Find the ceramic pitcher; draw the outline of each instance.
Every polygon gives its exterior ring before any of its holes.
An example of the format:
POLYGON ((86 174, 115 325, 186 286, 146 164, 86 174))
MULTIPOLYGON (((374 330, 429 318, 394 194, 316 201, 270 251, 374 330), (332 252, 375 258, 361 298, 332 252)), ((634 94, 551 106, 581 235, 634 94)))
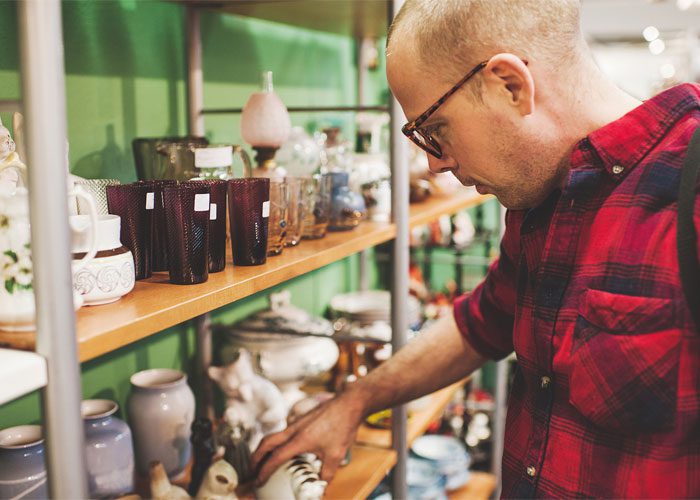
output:
MULTIPOLYGON (((33 287, 33 269, 31 255, 28 193, 25 188, 18 188, 0 191, 0 329, 10 331, 29 331, 34 329, 35 307, 33 287)), ((75 188, 67 195, 79 197, 91 208, 90 217, 93 222, 90 227, 89 249, 81 260, 74 263, 73 271, 81 269, 93 259, 96 253, 96 234, 91 228, 97 227, 96 211, 93 199, 79 188, 75 188)), ((82 299, 79 294, 74 293, 74 303, 77 310, 82 304, 82 299)))
POLYGON ((160 460, 170 478, 176 477, 182 473, 191 456, 191 445, 190 441, 191 425, 194 419, 195 402, 193 393, 187 384, 187 376, 180 371, 169 369, 151 369, 134 374, 131 378, 131 391, 128 403, 129 422, 133 431, 138 471, 141 476, 148 477, 149 463, 160 460))
POLYGON ((41 427, 37 425, 26 425, 9 428, 0 432, 0 498, 20 498, 24 499, 37 498, 47 498, 48 494, 42 432, 41 427))
POLYGON ((119 497, 134 491, 134 456, 131 431, 126 423, 115 416, 119 407, 115 402, 107 400, 84 400, 81 404, 81 413, 84 421, 85 441, 85 451, 86 457, 90 498, 119 497))

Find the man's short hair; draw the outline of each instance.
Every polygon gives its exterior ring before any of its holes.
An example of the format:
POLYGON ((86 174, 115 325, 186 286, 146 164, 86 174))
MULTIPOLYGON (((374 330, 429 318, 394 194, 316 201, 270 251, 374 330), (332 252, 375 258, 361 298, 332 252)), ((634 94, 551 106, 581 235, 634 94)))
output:
POLYGON ((580 0, 406 0, 390 27, 387 42, 388 55, 392 51, 394 43, 411 44, 423 71, 440 77, 447 81, 457 81, 472 67, 498 53, 506 52, 514 54, 522 58, 559 66, 564 70, 580 55, 585 44, 580 29, 580 0))

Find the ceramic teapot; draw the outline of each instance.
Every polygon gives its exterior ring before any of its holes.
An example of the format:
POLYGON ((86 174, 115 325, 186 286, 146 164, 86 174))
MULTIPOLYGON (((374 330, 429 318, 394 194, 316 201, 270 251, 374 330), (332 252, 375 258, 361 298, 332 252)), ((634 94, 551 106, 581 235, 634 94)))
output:
MULTIPOLYGON (((29 331, 34 329, 35 305, 33 287, 33 269, 31 255, 28 193, 25 188, 17 188, 13 190, 0 190, 0 282, 0 329, 8 331, 29 331)), ((96 255, 96 234, 91 228, 90 247, 83 258, 73 264, 73 273, 85 267, 96 255)), ((79 188, 75 188, 67 195, 81 198, 90 208, 91 223, 90 228, 97 227, 96 209, 93 199, 79 188)), ((82 305, 83 301, 79 294, 74 293, 74 303, 76 310, 82 305)))

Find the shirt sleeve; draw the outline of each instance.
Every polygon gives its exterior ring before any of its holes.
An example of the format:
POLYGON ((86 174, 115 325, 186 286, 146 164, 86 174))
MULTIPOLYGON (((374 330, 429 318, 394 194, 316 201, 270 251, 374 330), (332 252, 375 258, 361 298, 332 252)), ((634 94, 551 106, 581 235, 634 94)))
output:
POLYGON ((455 320, 461 334, 472 347, 483 356, 497 360, 504 358, 514 350, 513 339, 514 314, 516 302, 516 286, 517 268, 520 252, 520 228, 522 220, 522 213, 509 211, 506 215, 506 230, 500 246, 500 257, 491 265, 485 278, 471 293, 463 295, 456 300, 453 308, 455 320))

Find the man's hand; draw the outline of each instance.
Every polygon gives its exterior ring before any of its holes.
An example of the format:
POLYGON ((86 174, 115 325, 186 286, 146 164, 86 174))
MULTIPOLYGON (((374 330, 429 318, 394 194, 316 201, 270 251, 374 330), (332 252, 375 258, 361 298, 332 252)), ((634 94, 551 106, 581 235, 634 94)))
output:
POLYGON ((354 440, 359 426, 364 416, 364 406, 360 396, 349 390, 315 409, 295 422, 284 431, 267 436, 262 442, 252 457, 253 467, 257 472, 256 484, 263 485, 277 469, 296 455, 303 453, 314 453, 322 462, 321 478, 326 481, 330 481, 354 440))

